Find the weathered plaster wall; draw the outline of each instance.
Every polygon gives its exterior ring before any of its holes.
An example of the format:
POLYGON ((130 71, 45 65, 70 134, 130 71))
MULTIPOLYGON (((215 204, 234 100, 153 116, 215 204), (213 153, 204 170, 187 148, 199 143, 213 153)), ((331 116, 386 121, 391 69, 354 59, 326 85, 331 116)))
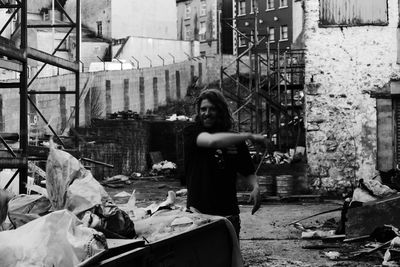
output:
POLYGON ((376 163, 376 100, 369 96, 368 91, 374 91, 382 87, 389 82, 391 77, 397 76, 399 68, 396 64, 396 30, 398 22, 398 4, 396 0, 388 0, 389 20, 389 26, 376 26, 320 28, 318 24, 319 16, 319 0, 307 0, 305 4, 305 21, 306 67, 306 132, 308 166, 308 175, 312 178, 314 190, 335 191, 339 193, 347 188, 357 179, 363 178, 367 179, 374 176, 376 163))
MULTIPOLYGON (((111 8, 112 0, 86 0, 81 2, 81 20, 83 25, 88 28, 93 32, 97 33, 97 22, 102 22, 102 34, 104 38, 112 38, 111 21, 111 8)), ((76 16, 76 0, 68 0, 65 5, 65 9, 69 16, 74 20, 76 16)))

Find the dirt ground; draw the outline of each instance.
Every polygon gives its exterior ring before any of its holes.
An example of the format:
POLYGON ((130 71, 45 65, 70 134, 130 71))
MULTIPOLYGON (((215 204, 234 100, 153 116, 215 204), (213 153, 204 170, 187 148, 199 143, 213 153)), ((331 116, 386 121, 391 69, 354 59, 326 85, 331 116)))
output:
MULTIPOLYGON (((323 211, 333 209, 341 206, 341 201, 328 201, 318 202, 314 200, 314 202, 303 203, 299 202, 293 203, 283 203, 276 201, 272 203, 263 203, 260 209, 255 215, 251 215, 251 205, 240 205, 241 212, 242 228, 240 236, 240 245, 246 267, 259 266, 374 266, 381 263, 380 259, 374 256, 360 260, 342 261, 333 261, 324 256, 324 252, 335 251, 343 253, 356 250, 361 249, 362 244, 355 244, 331 243, 335 248, 321 249, 305 249, 304 246, 323 244, 321 240, 307 240, 301 239, 301 231, 292 226, 287 226, 287 224, 297 219, 323 211)), ((135 188, 138 206, 146 206, 153 202, 159 202, 165 199, 169 190, 177 191, 182 188, 177 180, 169 179, 134 180, 131 184, 118 188, 106 188, 109 193, 116 203, 127 203, 128 197, 118 198, 114 196, 119 192, 124 191, 131 193, 135 188)), ((302 223, 304 227, 318 227, 328 220, 334 218, 337 222, 340 217, 340 212, 334 212, 303 221, 302 223)), ((185 205, 185 197, 178 197, 177 204, 185 205)))

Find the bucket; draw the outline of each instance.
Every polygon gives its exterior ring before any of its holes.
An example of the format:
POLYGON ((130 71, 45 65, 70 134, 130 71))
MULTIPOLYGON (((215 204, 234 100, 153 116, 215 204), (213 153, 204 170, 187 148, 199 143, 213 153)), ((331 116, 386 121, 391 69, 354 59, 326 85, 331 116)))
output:
POLYGON ((293 187, 293 176, 291 175, 280 175, 276 177, 276 181, 277 195, 280 197, 287 197, 292 195, 293 187))

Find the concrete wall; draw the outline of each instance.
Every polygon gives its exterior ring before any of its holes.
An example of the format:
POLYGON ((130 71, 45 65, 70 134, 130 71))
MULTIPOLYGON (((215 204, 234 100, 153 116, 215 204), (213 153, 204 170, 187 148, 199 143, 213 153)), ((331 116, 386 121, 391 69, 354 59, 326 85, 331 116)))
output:
POLYGON ((308 165, 308 175, 313 181, 313 188, 325 192, 334 190, 338 193, 345 190, 357 179, 363 178, 368 179, 374 176, 376 163, 376 100, 371 98, 368 92, 378 90, 383 87, 394 77, 399 75, 399 69, 396 63, 397 46, 396 41, 396 31, 398 23, 398 4, 396 0, 388 0, 389 16, 389 26, 338 27, 322 28, 318 27, 319 15, 319 0, 314 0, 305 1, 305 24, 306 64, 306 134, 308 165))
POLYGON ((171 39, 176 39, 177 33, 176 22, 177 16, 175 0, 113 0, 111 8, 112 26, 112 38, 124 38, 127 36, 136 36, 171 39))
MULTIPOLYGON (((112 113, 129 109, 136 112, 146 112, 166 103, 166 98, 175 99, 186 96, 186 91, 191 82, 192 75, 199 77, 201 83, 208 83, 211 78, 220 79, 214 72, 220 68, 216 59, 208 59, 187 61, 180 63, 152 68, 117 71, 105 71, 90 73, 81 73, 80 89, 83 93, 88 89, 99 93, 99 103, 101 107, 101 117, 105 117, 107 113, 112 113)), ((69 94, 65 95, 43 94, 35 96, 35 103, 54 129, 60 134, 63 125, 73 124, 74 120, 72 113, 75 104, 73 95, 69 94)), ((0 96, 2 100, 2 118, 0 118, 4 123, 4 132, 19 132, 19 97, 18 90, 12 89, 2 89, 0 96)), ((56 90, 74 90, 75 77, 72 73, 58 76, 38 78, 31 86, 31 90, 43 91, 56 90)), ((89 110, 82 100, 80 106, 80 126, 90 124, 89 110)), ((51 133, 40 118, 37 126, 39 134, 51 133)), ((84 95, 84 99, 90 98, 89 93, 84 95)), ((32 109, 32 114, 36 112, 32 109)))
MULTIPOLYGON (((199 42, 193 41, 184 41, 138 37, 131 36, 123 47, 123 50, 119 53, 117 58, 126 60, 127 62, 132 61, 135 65, 137 67, 136 61, 132 59, 132 56, 139 61, 140 68, 150 67, 150 63, 153 66, 162 66, 163 62, 159 55, 164 59, 164 63, 165 65, 169 64, 181 62, 188 60, 188 56, 193 57, 199 57, 199 42)), ((113 49, 113 58, 115 55, 117 49, 113 49)))

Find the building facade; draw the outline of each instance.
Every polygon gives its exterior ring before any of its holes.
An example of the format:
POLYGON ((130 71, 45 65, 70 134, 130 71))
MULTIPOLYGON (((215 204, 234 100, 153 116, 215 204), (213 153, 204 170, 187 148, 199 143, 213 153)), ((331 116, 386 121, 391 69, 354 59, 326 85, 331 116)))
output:
MULTIPOLYGON (((177 34, 176 21, 177 14, 176 9, 175 0, 148 0, 144 1, 140 0, 87 0, 81 2, 81 8, 82 12, 81 16, 82 24, 102 38, 110 39, 117 39, 124 38, 128 36, 146 37, 169 39, 176 39, 177 34)), ((65 9, 69 11, 75 10, 76 0, 68 0, 65 9)), ((69 13, 74 14, 74 12, 69 13)))
POLYGON ((399 126, 396 120, 398 113, 398 96, 400 92, 399 80, 400 76, 399 66, 396 62, 398 49, 397 36, 399 17, 399 3, 395 0, 371 0, 353 1, 349 4, 342 0, 340 5, 334 0, 307 0, 305 4, 305 19, 304 38, 306 49, 305 119, 308 168, 308 177, 312 187, 323 192, 339 193, 355 187, 358 179, 372 179, 376 174, 376 170, 388 171, 399 163, 399 126))
POLYGON ((194 40, 200 42, 200 55, 207 56, 219 54, 220 44, 223 53, 232 54, 232 29, 228 29, 221 24, 222 31, 220 37, 219 30, 219 12, 220 10, 222 19, 228 18, 232 18, 232 1, 222 0, 176 0, 177 10, 177 35, 179 40, 184 40, 189 41, 194 40))
POLYGON ((278 49, 288 50, 294 48, 303 48, 303 44, 301 35, 303 27, 303 0, 234 0, 233 12, 236 15, 235 26, 243 35, 234 33, 234 37, 235 49, 235 54, 243 52, 248 47, 249 41, 254 38, 255 26, 255 9, 258 9, 257 18, 257 23, 258 40, 262 40, 260 47, 261 52, 265 52, 269 43, 269 49, 274 50, 278 49))

